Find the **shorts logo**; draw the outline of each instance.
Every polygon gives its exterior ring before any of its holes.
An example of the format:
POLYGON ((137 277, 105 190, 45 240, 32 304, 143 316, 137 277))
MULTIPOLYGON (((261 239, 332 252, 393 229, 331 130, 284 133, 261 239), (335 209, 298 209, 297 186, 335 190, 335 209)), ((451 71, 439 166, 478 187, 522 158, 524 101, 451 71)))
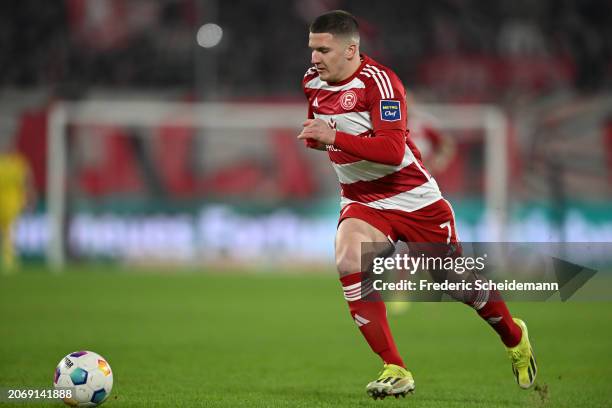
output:
POLYGON ((380 100, 380 110, 381 120, 386 121, 396 121, 401 119, 400 101, 388 100, 380 100))
POLYGON ((340 101, 341 105, 341 107, 345 110, 350 110, 354 108, 357 102, 357 96, 355 92, 351 90, 345 92, 342 96, 340 101))

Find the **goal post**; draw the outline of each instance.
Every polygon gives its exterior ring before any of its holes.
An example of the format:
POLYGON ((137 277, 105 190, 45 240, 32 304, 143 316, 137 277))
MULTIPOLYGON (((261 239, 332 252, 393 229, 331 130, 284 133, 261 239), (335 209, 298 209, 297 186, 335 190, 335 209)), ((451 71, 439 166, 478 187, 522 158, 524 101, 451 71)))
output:
MULTIPOLYGON (((223 130, 232 129, 241 130, 294 129, 298 133, 307 111, 302 103, 181 103, 157 101, 114 101, 92 100, 80 102, 57 102, 48 115, 47 204, 48 234, 46 256, 47 262, 54 271, 60 271, 66 262, 66 219, 67 137, 69 125, 97 125, 154 127, 164 125, 183 126, 205 130, 223 130)), ((420 104, 419 108, 436 116, 436 126, 441 129, 466 130, 482 130, 484 134, 484 189, 485 217, 491 241, 504 241, 507 218, 508 194, 507 119, 503 111, 494 105, 420 104)))

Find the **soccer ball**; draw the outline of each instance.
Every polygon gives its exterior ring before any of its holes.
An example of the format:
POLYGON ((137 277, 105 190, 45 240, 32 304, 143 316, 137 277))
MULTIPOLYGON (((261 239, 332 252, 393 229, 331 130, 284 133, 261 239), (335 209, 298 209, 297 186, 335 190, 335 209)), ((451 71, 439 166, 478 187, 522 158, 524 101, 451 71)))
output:
POLYGON ((94 407, 104 402, 108 397, 112 389, 113 383, 113 376, 110 365, 104 358, 95 352, 87 351, 77 351, 66 356, 61 360, 56 368, 54 378, 54 388, 70 388, 72 391, 72 398, 63 398, 63 400, 68 406, 89 407, 94 407))

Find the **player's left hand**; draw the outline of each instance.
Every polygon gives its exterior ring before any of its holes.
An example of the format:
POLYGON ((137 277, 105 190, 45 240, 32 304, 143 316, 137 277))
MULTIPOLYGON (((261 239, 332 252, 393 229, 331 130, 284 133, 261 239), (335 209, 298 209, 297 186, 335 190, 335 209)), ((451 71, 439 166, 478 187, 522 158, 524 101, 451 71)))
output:
POLYGON ((327 123, 320 119, 308 119, 301 125, 304 127, 302 131, 298 136, 298 139, 306 139, 310 138, 320 142, 326 145, 333 145, 335 141, 336 131, 330 127, 327 123))

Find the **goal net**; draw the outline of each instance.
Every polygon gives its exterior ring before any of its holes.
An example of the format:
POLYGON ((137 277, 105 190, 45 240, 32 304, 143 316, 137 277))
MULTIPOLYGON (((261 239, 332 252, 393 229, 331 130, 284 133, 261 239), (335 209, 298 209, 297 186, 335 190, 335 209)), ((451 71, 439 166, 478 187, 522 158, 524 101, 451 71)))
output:
MULTIPOLYGON (((56 103, 49 116, 47 208, 48 218, 47 262, 57 270, 69 259, 108 259, 137 262, 221 263, 328 262, 333 258, 333 236, 338 212, 337 181, 325 153, 306 150, 295 138, 305 117, 304 104, 256 103, 179 103, 140 101, 98 101, 56 103)), ((494 106, 472 105, 420 105, 422 109, 437 117, 436 126, 453 137, 462 138, 466 131, 479 136, 480 149, 482 218, 489 241, 501 241, 506 227, 508 182, 505 115, 494 106)))

